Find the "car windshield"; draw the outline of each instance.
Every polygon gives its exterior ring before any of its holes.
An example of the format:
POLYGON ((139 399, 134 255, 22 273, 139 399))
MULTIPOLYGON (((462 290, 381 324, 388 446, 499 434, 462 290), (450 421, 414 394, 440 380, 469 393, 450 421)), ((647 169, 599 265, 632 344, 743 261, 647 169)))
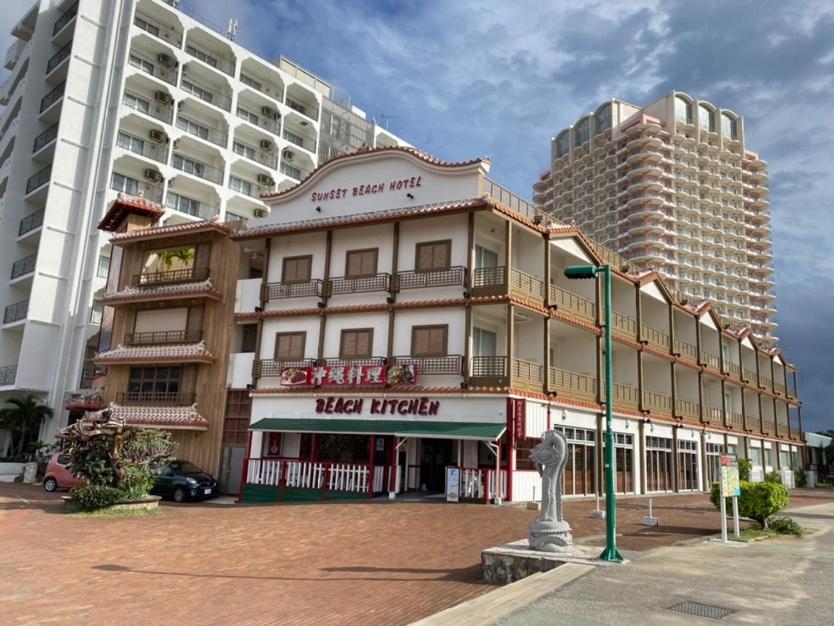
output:
POLYGON ((170 464, 170 467, 178 473, 187 475, 189 474, 193 474, 204 473, 201 469, 192 463, 187 461, 178 461, 170 464))

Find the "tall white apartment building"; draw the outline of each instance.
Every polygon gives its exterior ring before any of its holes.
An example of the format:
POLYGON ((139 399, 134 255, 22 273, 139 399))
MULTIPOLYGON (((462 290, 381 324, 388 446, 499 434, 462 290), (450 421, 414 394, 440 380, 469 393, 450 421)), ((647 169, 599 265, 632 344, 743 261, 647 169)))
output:
MULTIPOLYGON (((118 194, 141 196, 166 207, 165 224, 202 220, 262 217, 269 211, 259 194, 293 187, 323 159, 364 146, 400 145, 404 142, 367 120, 361 110, 334 99, 334 87, 283 57, 276 63, 267 62, 182 11, 176 0, 37 0, 10 32, 16 38, 5 54, 5 66, 11 73, 0 88, 0 104, 6 105, 0 121, 0 278, 0 399, 31 392, 43 396, 60 417, 68 392, 88 386, 88 359, 92 356, 103 310, 101 299, 111 257, 107 234, 97 230, 98 222, 118 194)), ((41 435, 47 438, 63 420, 58 416, 41 435)))
POLYGON ((747 324, 765 342, 774 340, 773 262, 766 162, 747 149, 742 116, 680 92, 672 92, 643 108, 615 99, 604 104, 552 138, 550 167, 534 185, 534 201, 560 220, 575 224, 594 238, 620 253, 640 269, 657 269, 680 296, 694 302, 710 299, 727 325, 739 327, 747 324))

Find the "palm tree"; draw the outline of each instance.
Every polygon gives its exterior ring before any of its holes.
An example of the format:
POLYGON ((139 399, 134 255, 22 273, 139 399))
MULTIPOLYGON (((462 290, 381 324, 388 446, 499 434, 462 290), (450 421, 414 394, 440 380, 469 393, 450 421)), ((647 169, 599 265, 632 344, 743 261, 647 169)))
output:
POLYGON ((13 434, 17 433, 16 457, 22 455, 26 439, 28 433, 37 431, 44 420, 53 416, 53 409, 39 402, 41 401, 35 396, 31 394, 26 396, 7 400, 11 407, 0 409, 0 428, 8 430, 13 434))

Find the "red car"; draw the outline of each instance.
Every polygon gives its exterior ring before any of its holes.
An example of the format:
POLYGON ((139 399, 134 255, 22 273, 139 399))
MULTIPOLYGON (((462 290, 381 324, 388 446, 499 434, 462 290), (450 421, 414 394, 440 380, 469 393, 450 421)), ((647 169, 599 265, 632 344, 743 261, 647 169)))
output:
POLYGON ((68 467, 69 461, 69 456, 62 453, 56 453, 52 455, 47 466, 43 482, 44 489, 48 492, 53 492, 59 489, 70 489, 85 484, 84 480, 76 477, 71 473, 68 467))

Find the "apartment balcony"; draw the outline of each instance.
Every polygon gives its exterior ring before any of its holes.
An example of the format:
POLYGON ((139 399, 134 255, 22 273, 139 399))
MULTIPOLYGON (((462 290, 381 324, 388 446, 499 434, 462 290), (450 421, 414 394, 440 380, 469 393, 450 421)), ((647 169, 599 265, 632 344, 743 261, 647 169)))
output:
POLYGON ((275 111, 270 107, 262 107, 261 112, 259 113, 247 106, 239 102, 235 112, 237 117, 259 128, 264 129, 277 136, 280 136, 281 130, 281 119, 275 117, 275 111), (270 112, 265 112, 266 108, 270 112))
POLYGON ((175 284, 189 283, 205 281, 209 278, 209 268, 203 267, 196 268, 191 268, 158 272, 148 272, 133 275, 132 280, 133 287, 152 287, 175 284))
POLYGON ((762 423, 762 428, 761 426, 762 433, 770 435, 777 435, 776 424, 773 420, 764 420, 763 418, 762 423))
POLYGON ((43 148, 52 143, 57 138, 59 123, 55 121, 55 123, 38 135, 33 142, 33 154, 37 153, 43 148))
POLYGON ((743 430, 744 426, 744 419, 743 414, 734 412, 727 411, 726 414, 727 422, 727 426, 728 426, 736 430, 743 430))
POLYGON ((737 378, 741 378, 741 369, 739 364, 725 360, 724 365, 724 373, 728 374, 737 378))
POLYGON ((114 180, 111 180, 111 189, 127 196, 136 196, 141 192, 146 200, 159 203, 161 201, 163 188, 161 184, 150 183, 133 179, 118 172, 113 173, 125 177, 125 184, 122 186, 117 185, 114 180))
POLYGON ((511 384, 515 387, 519 387, 533 391, 542 391, 545 383, 545 369, 543 364, 519 358, 512 358, 512 377, 511 384))
POLYGON ((700 418, 700 406, 698 402, 679 399, 675 399, 675 417, 681 417, 690 421, 698 421, 700 418))
POLYGON ((10 278, 12 280, 25 276, 34 272, 37 259, 37 251, 23 258, 18 260, 13 263, 10 278))
POLYGON ((220 57, 217 53, 191 41, 186 43, 185 52, 191 56, 199 60, 207 65, 228 75, 234 77, 236 65, 234 61, 220 57))
POLYGON ((670 336, 662 331, 643 323, 641 326, 641 338, 644 342, 669 350, 670 346, 670 336))
POLYGON ((398 272, 395 285, 397 290, 404 290, 418 288, 430 288, 446 286, 466 286, 467 269, 460 266, 455 266, 445 270, 425 271, 419 271, 413 270, 398 272))
POLYGON ((773 390, 773 385, 772 380, 768 377, 763 376, 759 376, 758 386, 764 390, 773 390))
POLYGON ((723 411, 721 408, 704 405, 703 410, 703 417, 704 421, 710 423, 715 424, 719 424, 723 422, 723 411))
POLYGON ((194 404, 196 396, 195 392, 160 392, 142 391, 140 392, 121 392, 117 394, 117 403, 124 405, 156 405, 185 406, 194 404))
POLYGON ((43 224, 45 213, 45 209, 42 209, 21 219, 19 223, 18 233, 18 237, 21 237, 41 227, 43 224))
POLYGON ((478 291, 483 291, 485 295, 489 295, 507 293, 508 289, 510 294, 520 298, 532 300, 543 304, 545 295, 544 282, 540 279, 515 268, 511 268, 509 272, 509 282, 507 282, 507 268, 503 266, 476 268, 473 273, 473 288, 478 291))
POLYGON ((705 350, 701 350, 700 361, 699 360, 700 365, 708 367, 716 370, 720 370, 720 358, 716 355, 705 350))
POLYGON ((407 356, 396 356, 391 359, 392 364, 407 366, 417 366, 418 375, 451 375, 458 376, 463 375, 463 367, 464 357, 461 355, 444 355, 442 356, 421 357, 407 356))
POLYGON ((317 279, 300 282, 278 282, 268 283, 261 286, 261 298, 266 301, 278 299, 301 297, 321 297, 325 294, 324 287, 324 281, 317 279))
POLYGON ((258 164, 266 166, 269 170, 275 170, 278 166, 278 157, 274 154, 242 143, 235 140, 233 143, 233 151, 234 153, 258 164))
POLYGON ((784 384, 778 382, 773 384, 773 389, 776 393, 781 395, 785 395, 785 388, 784 384))
POLYGON ((596 402, 598 395, 598 387, 596 378, 586 375, 553 367, 550 367, 548 372, 547 391, 553 393, 591 402, 596 402))
POLYGON ((228 133, 222 130, 208 127, 204 122, 198 122, 181 113, 177 113, 176 127, 181 130, 200 139, 221 147, 226 148, 228 141, 228 133))
POLYGON ((126 151, 146 158, 159 163, 166 163, 167 149, 165 145, 160 143, 139 138, 120 131, 117 140, 117 146, 126 151))
POLYGON ((643 390, 642 395, 642 409, 651 412, 660 412, 672 415, 672 396, 652 391, 643 390))
POLYGON ((327 296, 350 294, 379 291, 391 291, 392 285, 391 275, 387 273, 379 273, 374 275, 359 277, 341 277, 333 278, 327 281, 325 287, 327 296))
POLYGON ((319 364, 321 365, 333 367, 354 366, 379 366, 387 364, 388 359, 385 357, 375 356, 370 357, 350 358, 335 357, 322 359, 319 364))
POLYGON ((180 88, 187 93, 196 97, 225 111, 230 112, 232 100, 231 97, 189 78, 187 79, 184 74, 180 81, 180 88))
POLYGON ((285 129, 282 135, 284 139, 312 153, 316 153, 316 145, 315 141, 309 139, 285 129))
POLYGON ((311 173, 311 171, 301 167, 282 162, 280 165, 279 171, 283 174, 289 177, 299 181, 301 180, 311 173))
POLYGON ((287 96, 285 99, 285 103, 288 107, 310 119, 318 122, 319 114, 319 109, 316 105, 303 104, 287 96))
POLYGON ((591 301, 559 287, 555 285, 551 284, 549 288, 549 304, 559 310, 564 311, 591 322, 596 322, 596 305, 591 301))
POLYGON ((28 195, 45 186, 50 182, 51 174, 51 166, 48 166, 28 178, 27 182, 25 194, 28 195))
POLYGON ((631 337, 637 337, 637 322, 632 318, 613 310, 612 315, 612 327, 615 332, 619 331, 620 332, 631 337))
POLYGON ((56 36, 75 19, 77 15, 79 2, 74 2, 63 15, 56 20, 53 26, 52 35, 54 37, 56 36))
POLYGON ((197 343, 203 339, 203 331, 198 329, 191 329, 189 330, 151 331, 125 334, 124 339, 124 343, 129 346, 167 345, 197 343))
POLYGON ((71 41, 66 44, 48 60, 46 68, 46 75, 48 76, 64 62, 70 55, 72 47, 73 41, 71 41))
POLYGON ((124 106, 161 121, 167 124, 171 123, 173 119, 173 111, 172 107, 162 102, 156 100, 152 103, 139 94, 126 90, 122 102, 124 106))
POLYGON ((507 385, 508 381, 507 356, 472 356, 468 374, 473 383, 477 385, 507 385))
POLYGON ((742 368, 742 381, 749 383, 757 380, 757 374, 754 369, 742 368))
POLYGON ((284 369, 291 368, 300 368, 313 367, 317 365, 317 359, 281 360, 266 360, 254 359, 252 372, 253 378, 268 377, 278 377, 284 369))
POLYGON ((11 324, 26 319, 29 303, 29 299, 12 304, 5 307, 3 322, 4 325, 11 324))
POLYGON ((11 386, 15 384, 16 378, 17 368, 17 364, 13 365, 9 365, 0 367, 0 387, 5 386, 11 386))
MULTIPOLYGON (((640 394, 639 389, 635 386, 617 383, 612 384, 613 394, 613 406, 626 408, 635 410, 639 410, 640 394)), ((605 381, 603 379, 603 385, 602 389, 603 395, 603 401, 605 401, 604 390, 605 381)))
POLYGON ((201 162, 197 161, 179 153, 172 152, 170 166, 179 171, 216 184, 223 184, 224 171, 201 162))
POLYGON ((182 46, 182 31, 169 25, 164 25, 141 11, 137 11, 134 18, 134 25, 138 28, 164 42, 172 45, 178 49, 182 46))
POLYGON ((162 63, 158 59, 132 48, 129 52, 128 63, 131 67, 171 85, 176 85, 178 72, 175 66, 169 66, 162 63))

